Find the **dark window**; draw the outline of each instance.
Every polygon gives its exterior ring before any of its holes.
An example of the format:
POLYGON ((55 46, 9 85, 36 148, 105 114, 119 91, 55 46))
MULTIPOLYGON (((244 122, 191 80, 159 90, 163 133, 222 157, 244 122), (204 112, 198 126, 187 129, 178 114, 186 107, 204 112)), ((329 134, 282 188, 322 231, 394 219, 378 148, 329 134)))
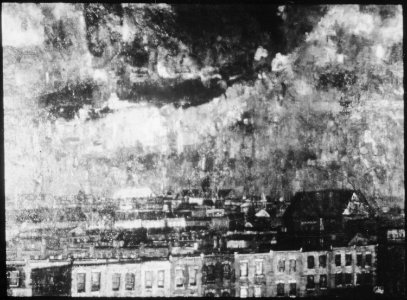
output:
POLYGON ((357 266, 360 266, 358 267, 362 266, 362 255, 363 254, 359 253, 357 255, 357 266))
POLYGON ((372 255, 370 254, 366 254, 365 259, 365 263, 367 266, 371 266, 372 262, 372 255))
POLYGON ((309 256, 308 255, 307 262, 308 269, 313 269, 315 264, 314 261, 314 256, 309 256))
POLYGON ((112 276, 112 290, 114 291, 118 291, 120 288, 120 274, 118 273, 114 273, 112 276))
POLYGON ((319 266, 322 268, 326 268, 326 263, 327 259, 326 255, 320 255, 319 258, 319 266))
POLYGON ((126 273, 125 278, 125 289, 128 290, 132 290, 134 289, 135 279, 135 275, 132 273, 126 273))
MULTIPOLYGON (((214 265, 209 265, 207 268, 207 282, 214 282, 215 280, 215 269, 214 265)), ((247 276, 247 272, 246 275, 244 276, 247 276)), ((246 265, 247 267, 247 262, 246 265)), ((243 276, 242 274, 241 276, 243 276)))
POLYGON ((223 275, 225 279, 230 279, 231 275, 231 268, 229 263, 225 263, 227 264, 224 264, 223 271, 223 275))
POLYGON ((289 286, 289 295, 291 296, 295 296, 297 292, 296 285, 296 283, 290 283, 289 286))
POLYGON ((320 283, 320 288, 327 288, 327 275, 320 275, 320 280, 319 285, 320 283))
POLYGON ((352 274, 350 273, 345 273, 345 284, 347 285, 351 285, 352 283, 352 274))
POLYGON ((278 268, 279 272, 284 272, 285 270, 285 260, 279 260, 278 264, 278 268))
POLYGON ((78 293, 82 293, 86 291, 86 274, 84 273, 78 273, 77 276, 77 291, 78 293))
POLYGON ((100 289, 100 283, 101 273, 99 272, 92 272, 91 275, 91 291, 99 291, 100 289))
POLYGON ((335 275, 335 286, 342 286, 343 282, 342 275, 342 273, 338 273, 336 274, 335 275))
POLYGON ((294 259, 290 259, 289 264, 290 264, 289 267, 290 267, 289 269, 290 273, 295 272, 296 272, 296 260, 294 259))
POLYGON ((313 289, 315 288, 315 284, 314 277, 313 275, 308 275, 307 278, 307 284, 306 288, 309 289, 313 289))
POLYGON ((368 285, 372 285, 373 284, 372 275, 371 273, 365 273, 364 276, 364 284, 368 285))
POLYGON ((336 254, 335 257, 335 265, 337 266, 341 266, 341 254, 336 254))
POLYGON ((356 285, 361 285, 363 280, 362 281, 363 274, 359 273, 357 273, 356 276, 356 285))
POLYGON ((277 296, 284 296, 284 283, 278 283, 277 286, 277 296))
POLYGON ((351 266, 352 264, 352 255, 350 254, 346 254, 345 257, 346 262, 346 266, 351 266))

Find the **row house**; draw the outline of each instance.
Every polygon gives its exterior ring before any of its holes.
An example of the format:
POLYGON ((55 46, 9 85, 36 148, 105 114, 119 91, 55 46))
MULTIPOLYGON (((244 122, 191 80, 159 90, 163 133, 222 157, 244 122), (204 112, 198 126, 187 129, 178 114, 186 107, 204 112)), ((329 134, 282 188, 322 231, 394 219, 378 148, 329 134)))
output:
POLYGON ((229 254, 214 254, 212 255, 203 255, 202 276, 202 296, 211 297, 215 296, 230 297, 235 295, 235 279, 234 256, 229 254))
POLYGON ((170 297, 170 262, 167 260, 157 260, 145 261, 122 262, 117 260, 108 262, 100 260, 79 261, 74 263, 72 269, 72 296, 77 297, 170 297))
POLYGON ((171 268, 171 279, 172 277, 171 286, 171 296, 178 297, 193 297, 202 295, 202 274, 203 256, 170 256, 171 268))
POLYGON ((236 291, 236 296, 241 298, 252 297, 267 297, 271 296, 271 289, 273 282, 272 278, 273 272, 272 268, 273 266, 271 253, 262 253, 240 254, 235 253, 234 262, 236 281, 235 285, 236 291))

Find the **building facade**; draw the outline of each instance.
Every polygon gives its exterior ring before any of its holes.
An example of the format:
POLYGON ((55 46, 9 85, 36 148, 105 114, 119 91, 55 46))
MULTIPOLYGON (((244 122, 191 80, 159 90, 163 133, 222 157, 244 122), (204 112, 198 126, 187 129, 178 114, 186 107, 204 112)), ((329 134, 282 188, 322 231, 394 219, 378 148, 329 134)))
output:
POLYGON ((171 270, 171 296, 176 297, 191 297, 202 296, 202 274, 203 256, 197 255, 199 256, 170 256, 171 270))
POLYGON ((77 297, 170 297, 170 262, 165 260, 143 261, 124 261, 90 260, 88 261, 81 261, 75 262, 72 271, 72 296, 77 297))

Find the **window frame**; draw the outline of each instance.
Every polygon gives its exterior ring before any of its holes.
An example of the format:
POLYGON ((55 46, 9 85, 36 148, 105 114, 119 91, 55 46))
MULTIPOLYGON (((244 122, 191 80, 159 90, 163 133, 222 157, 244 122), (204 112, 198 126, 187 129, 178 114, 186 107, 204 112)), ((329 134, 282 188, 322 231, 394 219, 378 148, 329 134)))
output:
POLYGON ((262 297, 262 286, 260 285, 255 285, 254 288, 254 297, 262 297))
POLYGON ((241 261, 240 264, 240 277, 248 277, 248 261, 241 261), (242 271, 243 269, 244 271, 244 272, 242 271), (242 267, 245 266, 244 268, 242 267))
POLYGON ((86 293, 86 273, 82 272, 76 274, 77 286, 77 293, 86 293), (79 289, 79 288, 81 284, 83 284, 83 288, 81 289, 79 289), (83 283, 82 280, 80 280, 78 279, 82 277, 83 279, 83 283))
POLYGON ((352 259, 352 254, 350 253, 346 253, 345 256, 345 266, 352 266, 353 258, 352 259), (349 258, 351 259, 348 259, 349 258))
POLYGON ((372 266, 372 262, 373 258, 372 253, 369 252, 365 254, 365 262, 364 266, 366 267, 366 266, 370 267, 372 266), (368 258, 369 256, 369 260, 368 258))
POLYGON ((20 271, 16 270, 11 270, 13 271, 7 271, 7 278, 8 286, 11 287, 19 287, 20 285, 20 271), (12 281, 13 280, 17 281, 11 285, 12 281), (11 275, 14 274, 18 274, 15 277, 11 275))
POLYGON ((320 274, 319 279, 319 285, 320 289, 327 289, 328 285, 328 278, 327 274, 320 274), (322 278, 325 278, 325 281, 322 281, 322 278))
POLYGON ((315 267, 315 259, 314 255, 308 255, 307 258, 307 268, 310 269, 314 269, 315 267))
POLYGON ((116 272, 112 274, 112 291, 119 291, 120 289, 121 283, 120 285, 121 278, 121 274, 116 272))
POLYGON ((289 271, 290 275, 291 273, 295 273, 296 271, 296 259, 290 259, 289 262, 289 271))
POLYGON ((125 290, 129 291, 130 290, 134 290, 135 288, 135 274, 130 272, 127 272, 125 275, 125 290))
POLYGON ((315 275, 307 275, 306 289, 309 290, 314 290, 315 288, 315 275), (312 280, 309 279, 313 278, 312 279, 312 280))
POLYGON ((146 270, 144 274, 144 278, 145 280, 144 285, 146 289, 151 289, 153 286, 153 275, 151 270, 146 270), (149 274, 148 276, 146 275, 149 274))
POLYGON ((263 259, 256 259, 255 262, 255 275, 258 276, 262 276, 264 273, 264 263, 263 259), (259 268, 257 267, 260 266, 259 268))
POLYGON ((283 273, 285 272, 285 259, 280 259, 278 260, 278 264, 277 266, 278 272, 283 273))
POLYGON ((184 271, 181 267, 177 267, 175 271, 175 284, 176 288, 181 288, 185 285, 184 278, 184 271))
POLYGON ((341 272, 337 272, 339 273, 335 273, 335 287, 342 287, 344 283, 343 282, 343 273, 341 272))
POLYGON ((321 255, 319 255, 319 267, 322 268, 326 268, 327 264, 327 255, 325 254, 321 255))
POLYGON ((289 285, 289 296, 296 296, 297 294, 297 286, 296 282, 290 282, 289 285), (294 285, 294 290, 293 288, 294 285))
POLYGON ((284 297, 285 295, 285 284, 282 282, 278 282, 276 287, 277 289, 277 296, 280 297, 284 297))
POLYGON ((101 287, 101 272, 99 271, 92 271, 91 274, 91 292, 96 292, 100 291, 101 287), (95 285, 95 276, 97 276, 97 281, 98 285, 95 285))
POLYGON ((248 287, 246 286, 240 286, 240 298, 247 298, 248 296, 248 287), (243 292, 242 294, 243 289, 245 291, 245 295, 243 297, 243 292))
POLYGON ((336 253, 334 258, 335 266, 337 267, 341 267, 342 265, 342 256, 339 252, 337 255, 336 253), (339 258, 339 265, 338 262, 338 256, 339 258))
POLYGON ((194 286, 194 288, 197 284, 197 279, 198 269, 195 267, 191 268, 190 267, 189 278, 189 286, 194 286))

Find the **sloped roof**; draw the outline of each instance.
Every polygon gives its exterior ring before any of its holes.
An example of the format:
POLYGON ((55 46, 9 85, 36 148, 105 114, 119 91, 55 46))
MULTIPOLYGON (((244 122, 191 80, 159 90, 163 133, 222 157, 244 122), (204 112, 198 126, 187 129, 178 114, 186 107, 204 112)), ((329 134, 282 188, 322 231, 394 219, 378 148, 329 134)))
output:
POLYGON ((263 208, 262 210, 258 211, 260 212, 257 212, 255 216, 258 217, 263 217, 270 218, 269 212, 268 214, 263 208))

